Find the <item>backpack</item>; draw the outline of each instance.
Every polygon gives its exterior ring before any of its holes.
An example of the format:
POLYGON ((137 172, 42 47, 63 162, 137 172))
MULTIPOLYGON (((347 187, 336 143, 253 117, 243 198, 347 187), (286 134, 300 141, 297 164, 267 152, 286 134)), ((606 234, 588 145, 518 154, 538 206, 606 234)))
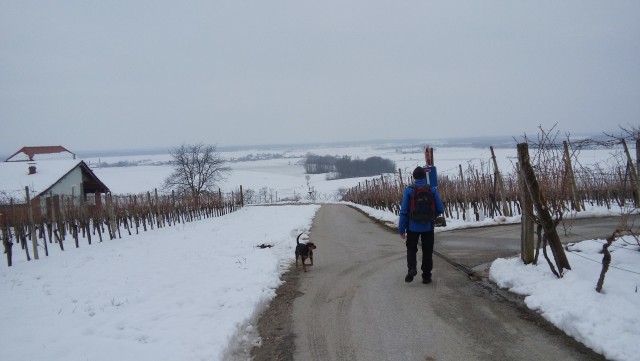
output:
POLYGON ((409 217, 413 221, 422 223, 433 222, 436 218, 436 206, 435 197, 429 186, 409 186, 413 189, 413 193, 410 199, 409 217))

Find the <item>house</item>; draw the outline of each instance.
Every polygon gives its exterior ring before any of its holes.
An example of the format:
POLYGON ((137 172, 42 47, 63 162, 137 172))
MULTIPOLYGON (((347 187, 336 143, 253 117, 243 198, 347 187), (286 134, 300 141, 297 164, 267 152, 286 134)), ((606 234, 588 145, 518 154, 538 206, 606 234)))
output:
POLYGON ((61 197, 75 204, 97 205, 101 200, 100 194, 110 193, 109 188, 98 178, 84 161, 71 159, 70 160, 24 161, 10 161, 0 162, 0 213, 24 213, 29 200, 33 210, 34 217, 38 218, 42 214, 47 214, 54 203, 59 209, 61 197))
POLYGON ((45 198, 62 195, 73 197, 83 196, 84 201, 92 203, 93 199, 89 195, 106 193, 110 192, 109 188, 99 179, 83 160, 53 160, 40 162, 0 162, 0 203, 7 203, 12 201, 16 204, 26 203, 26 195, 25 190, 28 186, 30 199, 45 198))
POLYGON ((76 159, 76 155, 65 148, 61 146, 38 146, 34 147, 24 147, 6 159, 5 162, 21 162, 30 161, 53 160, 71 160, 76 159))

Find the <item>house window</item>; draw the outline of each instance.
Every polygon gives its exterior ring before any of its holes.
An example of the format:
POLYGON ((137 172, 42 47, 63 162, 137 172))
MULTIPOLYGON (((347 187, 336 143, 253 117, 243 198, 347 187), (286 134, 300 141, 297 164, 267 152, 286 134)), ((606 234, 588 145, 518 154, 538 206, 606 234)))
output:
POLYGON ((86 205, 95 205, 96 203, 95 194, 91 193, 87 194, 84 194, 84 200, 86 205))

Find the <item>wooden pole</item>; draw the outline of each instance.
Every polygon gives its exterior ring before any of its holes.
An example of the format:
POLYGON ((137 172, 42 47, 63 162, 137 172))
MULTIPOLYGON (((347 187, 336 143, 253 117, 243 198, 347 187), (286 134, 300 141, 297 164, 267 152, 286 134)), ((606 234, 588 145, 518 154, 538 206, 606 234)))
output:
POLYGON ((33 215, 33 211, 29 191, 29 187, 25 186, 26 199, 27 203, 28 219, 29 224, 28 225, 30 235, 32 242, 34 259, 39 259, 39 256, 37 246, 37 241, 35 231, 33 215))
POLYGON ((546 200, 540 189, 534 170, 530 162, 527 143, 520 143, 518 146, 518 156, 520 160, 526 186, 532 200, 540 222, 543 228, 554 256, 555 262, 560 276, 562 276, 564 268, 570 270, 571 268, 563 248, 556 229, 556 224, 553 220, 548 208, 546 200))
POLYGON ((112 194, 110 193, 109 192, 106 196, 107 213, 109 218, 109 223, 108 227, 110 236, 111 241, 112 240, 116 238, 115 233, 115 215, 112 194))
POLYGON ((459 168, 460 184, 462 189, 463 199, 463 217, 466 221, 470 221, 470 217, 468 213, 468 205, 467 194, 464 179, 462 168, 461 164, 459 164, 459 168))
MULTIPOLYGON (((636 140, 636 180, 640 179, 640 138, 639 138, 637 139, 636 140)), ((640 183, 638 180, 636 183, 636 191, 640 196, 640 183)))
POLYGON ((518 180, 522 215, 521 216, 521 259, 525 264, 529 264, 535 261, 534 222, 533 202, 532 201, 524 180, 524 175, 521 169, 520 162, 516 164, 518 176, 518 180))
POLYGON ((503 180, 500 172, 499 171, 495 155, 494 150, 492 146, 490 146, 491 155, 494 167, 494 177, 497 183, 497 187, 500 197, 502 203, 503 213, 505 216, 509 217, 513 216, 508 206, 508 204, 505 198, 505 193, 503 180))
POLYGON ((154 188, 154 197, 155 207, 156 220, 157 228, 161 228, 162 227, 161 223, 160 210, 158 193, 157 188, 154 188))
POLYGON ((634 163, 632 160, 625 140, 623 139, 621 140, 627 159, 627 165, 629 172, 631 183, 631 187, 633 195, 634 204, 636 208, 640 207, 640 190, 637 179, 636 166, 635 168, 634 163))
POLYGON ((9 241, 9 233, 8 228, 6 224, 6 219, 4 214, 0 212, 0 234, 1 234, 4 247, 4 251, 6 255, 7 259, 7 263, 8 267, 12 267, 12 249, 13 243, 9 241))
POLYGON ((564 154, 565 164, 565 175, 567 178, 569 190, 573 206, 576 211, 579 212, 581 211, 580 200, 578 196, 575 178, 569 153, 568 145, 567 141, 563 141, 564 154))

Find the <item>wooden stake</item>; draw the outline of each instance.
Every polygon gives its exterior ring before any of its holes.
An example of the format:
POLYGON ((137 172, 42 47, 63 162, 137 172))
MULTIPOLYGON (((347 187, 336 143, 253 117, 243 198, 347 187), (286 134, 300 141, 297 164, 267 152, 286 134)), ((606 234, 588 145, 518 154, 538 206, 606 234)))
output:
POLYGON ((556 222, 554 222, 548 209, 546 200, 540 189, 534 170, 530 162, 527 143, 520 143, 518 146, 518 152, 525 181, 526 187, 530 195, 542 226, 544 228, 545 236, 548 240, 552 250, 557 268, 560 276, 562 276, 564 268, 570 270, 571 268, 556 230, 556 222))
POLYGON ((28 219, 28 226, 29 232, 32 242, 33 251, 34 259, 39 259, 39 256, 37 246, 37 241, 35 231, 32 206, 29 191, 29 187, 25 186, 26 199, 27 203, 28 219))

